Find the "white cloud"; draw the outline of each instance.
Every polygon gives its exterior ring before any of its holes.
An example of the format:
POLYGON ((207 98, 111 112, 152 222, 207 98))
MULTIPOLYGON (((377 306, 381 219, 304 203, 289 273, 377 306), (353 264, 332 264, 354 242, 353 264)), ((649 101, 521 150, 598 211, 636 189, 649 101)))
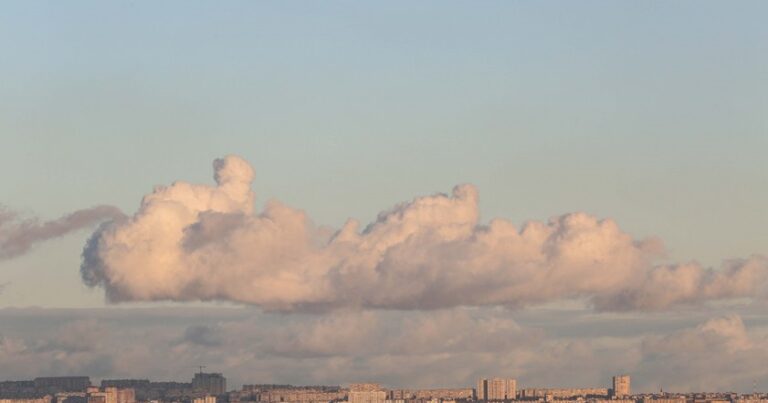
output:
POLYGON ((478 222, 478 191, 471 185, 456 186, 450 195, 440 194, 416 198, 384 212, 361 231, 353 219, 332 235, 315 227, 305 213, 272 200, 260 214, 253 213, 254 195, 250 188, 254 172, 244 160, 233 156, 214 161, 216 186, 175 183, 145 196, 138 211, 131 218, 106 224, 94 234, 85 247, 82 274, 87 285, 104 287, 110 301, 193 300, 227 300, 255 305, 268 310, 324 310, 340 308, 419 309, 497 305, 520 307, 566 299, 588 299, 600 310, 655 310, 712 300, 764 295, 768 263, 762 256, 727 262, 722 270, 706 269, 695 263, 656 266, 664 251, 658 239, 639 240, 622 231, 614 221, 577 213, 563 215, 546 222, 527 222, 520 230, 507 220, 495 219, 485 226, 478 222))

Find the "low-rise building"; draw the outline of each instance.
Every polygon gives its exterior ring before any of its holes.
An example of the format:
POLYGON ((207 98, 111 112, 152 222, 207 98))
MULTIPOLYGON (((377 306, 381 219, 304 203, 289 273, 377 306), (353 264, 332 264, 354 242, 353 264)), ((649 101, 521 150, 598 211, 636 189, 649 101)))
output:
POLYGON ((195 398, 194 398, 191 403, 217 403, 217 398, 214 396, 209 395, 201 397, 195 398))
POLYGON ((529 400, 542 398, 546 399, 549 395, 549 399, 560 400, 570 399, 580 397, 586 398, 590 397, 605 398, 609 397, 609 390, 606 388, 525 388, 520 390, 519 398, 529 400))
POLYGON ((0 398, 0 403, 52 403, 52 396, 46 394, 46 396, 34 398, 0 398))

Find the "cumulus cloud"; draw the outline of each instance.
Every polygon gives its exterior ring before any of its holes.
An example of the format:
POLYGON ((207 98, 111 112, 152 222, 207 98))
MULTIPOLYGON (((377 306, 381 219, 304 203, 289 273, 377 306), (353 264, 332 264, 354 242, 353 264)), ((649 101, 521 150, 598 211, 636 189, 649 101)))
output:
POLYGON ((647 270, 640 283, 633 287, 628 287, 615 294, 597 297, 595 301, 598 307, 619 310, 641 309, 658 310, 675 304, 746 297, 764 296, 768 277, 768 259, 761 256, 754 256, 748 259, 736 259, 725 262, 720 270, 706 269, 695 263, 657 266, 647 270))
POLYGON ((233 155, 214 161, 214 186, 178 182, 157 188, 144 197, 137 212, 129 219, 107 223, 94 233, 84 248, 81 272, 86 285, 104 287, 109 301, 194 300, 226 300, 255 305, 268 310, 323 310, 343 308, 387 309, 435 309, 462 306, 497 306, 519 307, 566 299, 585 299, 601 310, 653 310, 717 299, 763 296, 768 264, 763 256, 728 262, 719 271, 696 264, 657 265, 665 250, 657 239, 635 239, 610 219, 599 219, 583 213, 566 214, 544 222, 531 221, 518 228, 505 219, 493 219, 486 226, 479 221, 477 189, 471 185, 456 186, 451 193, 419 197, 379 214, 376 220, 361 229, 358 221, 350 220, 333 234, 316 227, 304 212, 271 200, 262 212, 254 213, 254 194, 250 187, 254 173, 247 162, 233 155))
POLYGON ((101 205, 86 209, 79 210, 55 220, 43 222, 35 218, 21 219, 18 214, 5 209, 0 206, 0 260, 8 259, 19 256, 27 252, 37 243, 65 235, 73 231, 94 226, 102 221, 116 219, 123 217, 122 213, 117 207, 101 205))
POLYGON ((646 384, 662 387, 666 390, 687 391, 734 390, 749 390, 756 379, 764 379, 768 373, 763 363, 768 359, 768 338, 758 333, 750 332, 739 315, 731 314, 713 318, 692 328, 682 329, 666 335, 650 335, 641 342, 642 361, 638 365, 637 375, 642 378, 646 384))

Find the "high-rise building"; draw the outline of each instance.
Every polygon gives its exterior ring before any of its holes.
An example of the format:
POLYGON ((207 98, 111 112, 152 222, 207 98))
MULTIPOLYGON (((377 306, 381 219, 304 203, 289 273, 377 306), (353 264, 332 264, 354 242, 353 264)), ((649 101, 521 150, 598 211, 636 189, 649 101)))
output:
POLYGON ((625 397, 631 395, 630 384, 630 375, 619 375, 612 378, 613 382, 613 386, 612 393, 613 397, 625 397))
POLYGON ((387 397, 385 389, 384 391, 379 384, 369 383, 365 383, 361 384, 351 384, 348 396, 349 403, 384 403, 387 397))
POLYGON ((506 390, 508 400, 514 400, 517 398, 516 379, 509 378, 511 379, 507 379, 507 392, 506 390))
POLYGON ((488 380, 486 379, 479 379, 477 383, 476 392, 476 400, 485 400, 487 399, 488 391, 488 380))
POLYGON ((492 379, 480 379, 477 384, 476 396, 477 400, 497 401, 510 400, 514 400, 516 397, 516 380, 511 378, 507 379, 501 378, 494 378, 492 379))
POLYGON ((195 389, 206 392, 207 394, 215 396, 224 394, 226 391, 226 378, 220 373, 206 373, 200 372, 196 373, 192 381, 192 388, 195 389))

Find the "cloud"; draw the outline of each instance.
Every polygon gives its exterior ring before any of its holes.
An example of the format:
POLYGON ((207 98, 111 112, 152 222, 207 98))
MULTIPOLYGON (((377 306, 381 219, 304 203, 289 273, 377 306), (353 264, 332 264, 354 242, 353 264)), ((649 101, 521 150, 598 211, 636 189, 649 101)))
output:
MULTIPOLYGON (((489 353, 522 349, 536 345, 543 334, 538 328, 522 328, 511 318, 502 316, 457 309, 425 313, 416 311, 404 316, 390 315, 368 311, 342 311, 294 323, 269 333, 267 339, 275 341, 266 348, 272 355, 300 358, 343 356, 350 357, 365 355, 393 355, 416 356, 448 354, 457 352, 468 353, 489 353)), ((241 333, 248 333, 246 329, 237 329, 241 333)))
POLYGON ((506 219, 493 219, 486 225, 479 223, 478 192, 472 185, 457 185, 451 193, 419 197, 379 214, 376 220, 361 230, 358 221, 350 220, 333 234, 316 227, 304 212, 271 200, 261 213, 254 213, 253 172, 248 162, 230 155, 214 162, 215 187, 178 182, 157 188, 143 198, 138 211, 129 219, 107 223, 94 233, 84 248, 81 272, 86 285, 105 288, 108 301, 199 300, 226 300, 255 305, 267 310, 296 311, 322 311, 345 308, 415 310, 471 306, 521 307, 567 299, 585 299, 601 310, 660 310, 679 305, 731 298, 763 296, 766 288, 767 260, 759 256, 727 262, 721 270, 707 269, 696 263, 657 265, 665 250, 657 239, 636 239, 621 230, 613 220, 596 218, 584 213, 565 214, 545 222, 530 221, 519 229, 506 219))
POLYGON ((642 360, 639 364, 638 377, 642 377, 645 383, 674 391, 750 390, 755 379, 764 379, 768 374, 764 364, 768 357, 768 338, 764 335, 749 332, 739 315, 731 314, 725 316, 713 318, 695 327, 679 330, 666 335, 652 335, 645 338, 641 344, 642 360))
POLYGON ((15 213, 0 207, 0 260, 8 259, 19 256, 27 252, 37 243, 65 235, 73 231, 94 226, 102 221, 122 218, 124 216, 120 210, 112 206, 101 205, 86 209, 76 211, 55 220, 40 222, 37 218, 22 219, 15 213))
POLYGON ((68 353, 88 352, 98 349, 103 341, 109 337, 108 330, 104 325, 93 319, 80 319, 65 324, 59 327, 54 334, 36 349, 40 351, 56 351, 68 353))
POLYGON ((657 266, 648 270, 638 286, 626 288, 619 293, 597 297, 595 301, 598 307, 616 310, 629 310, 634 309, 657 310, 676 304, 747 297, 764 297, 766 290, 766 282, 768 274, 768 259, 761 256, 754 256, 747 259, 736 259, 725 262, 720 270, 706 269, 695 263, 657 266))
POLYGON ((186 328, 183 336, 180 340, 180 342, 185 342, 208 347, 213 347, 220 346, 222 342, 216 328, 214 327, 202 325, 194 325, 186 328))
POLYGON ((144 309, 48 309, 42 308, 0 309, 0 362, 0 379, 26 379, 47 375, 86 374, 95 379, 118 378, 189 381, 198 364, 205 363, 210 371, 223 372, 233 389, 244 383, 343 384, 356 381, 376 381, 392 387, 471 387, 479 377, 508 376, 517 378, 519 387, 608 387, 611 374, 630 373, 634 390, 640 392, 705 390, 751 392, 753 378, 761 390, 767 388, 768 371, 764 364, 768 357, 768 322, 757 317, 704 312, 675 315, 541 311, 536 314, 538 326, 528 326, 515 319, 523 313, 494 308, 461 308, 433 311, 336 311, 321 315, 264 313, 251 309, 185 307, 144 309), (600 336, 576 336, 581 325, 602 331, 600 336), (620 329, 605 325, 624 320, 620 329), (564 323, 563 314, 577 319, 564 323))
MULTIPOLYGON (((37 376, 106 373, 113 371, 113 355, 111 349, 105 347, 103 341, 113 338, 107 328, 93 320, 85 318, 81 318, 73 322, 60 325, 53 325, 37 320, 32 320, 32 329, 25 329, 25 326, 13 326, 16 334, 11 336, 0 334, 0 359, 4 364, 0 374, 5 379, 30 379, 37 376), (20 333, 15 327, 23 329, 20 333), (41 327, 47 331, 40 332, 41 327)), ((0 329, 3 333, 8 332, 11 326, 7 324, 0 329)))
POLYGON ((211 371, 224 372, 232 385, 247 383, 343 384, 354 381, 375 380, 394 386, 471 386, 477 373, 492 373, 499 367, 521 362, 517 357, 525 358, 526 365, 534 365, 546 336, 541 330, 521 327, 504 310, 495 312, 460 309, 433 312, 337 311, 322 315, 295 315, 265 314, 242 309, 235 315, 230 308, 213 315, 194 308, 158 310, 126 309, 67 310, 39 309, 0 309, 0 359, 10 364, 0 368, 0 377, 19 379, 47 374, 76 373, 86 374, 96 378, 145 377, 156 380, 189 380, 197 365, 204 362, 211 371), (90 341, 80 344, 71 337, 78 334, 90 341), (209 336, 217 340, 211 344, 209 336))

